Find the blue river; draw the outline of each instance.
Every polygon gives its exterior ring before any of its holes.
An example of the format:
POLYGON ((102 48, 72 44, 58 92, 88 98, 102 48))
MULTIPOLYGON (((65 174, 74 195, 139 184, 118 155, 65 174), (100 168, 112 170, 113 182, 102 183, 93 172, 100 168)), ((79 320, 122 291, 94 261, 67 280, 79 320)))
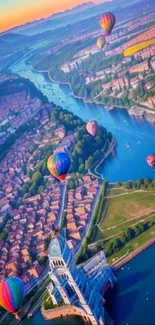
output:
POLYGON ((81 100, 77 99, 73 97, 68 86, 66 85, 60 85, 50 81, 48 77, 43 74, 32 71, 30 66, 26 66, 24 59, 12 66, 12 71, 26 78, 28 78, 48 97, 49 101, 53 101, 55 104, 59 105, 82 118, 85 122, 91 119, 97 120, 99 124, 105 126, 116 137, 117 143, 116 153, 115 157, 110 156, 98 170, 104 178, 106 178, 111 182, 120 181, 135 180, 140 177, 145 178, 147 177, 154 178, 155 174, 153 170, 147 165, 146 160, 147 155, 155 152, 155 125, 148 122, 143 118, 131 117, 125 109, 117 109, 110 111, 105 110, 103 105, 89 104, 85 103, 81 100))
POLYGON ((155 249, 155 245, 153 245, 127 264, 125 265, 124 270, 119 270, 118 275, 118 283, 112 293, 109 297, 106 305, 106 309, 110 315, 115 321, 115 325, 155 325, 155 310, 154 306, 155 288, 155 283, 154 279, 155 275, 155 265, 154 261, 155 249))
MULTIPOLYGON (((116 109, 112 111, 106 111, 102 105, 90 104, 85 103, 81 100, 75 99, 72 95, 68 86, 58 84, 50 81, 47 75, 36 73, 32 71, 30 66, 26 66, 24 59, 12 66, 12 71, 26 78, 28 78, 47 96, 49 100, 75 114, 82 118, 85 122, 91 119, 97 120, 99 124, 105 126, 116 137, 117 143, 116 156, 110 156, 100 168, 99 173, 111 182, 120 181, 135 180, 140 177, 144 178, 147 177, 154 178, 155 174, 153 170, 146 164, 146 158, 148 154, 155 152, 155 125, 148 122, 143 118, 131 118, 128 114, 126 110, 121 109, 116 109)), ((123 325, 127 324, 132 325, 155 325, 155 311, 154 307, 155 287, 154 275, 155 273, 155 265, 153 256, 155 255, 155 244, 125 266, 124 270, 120 270, 118 274, 118 284, 109 298, 106 307, 110 315, 115 321, 115 325, 123 325)), ((45 322, 39 310, 31 319, 22 321, 22 325, 29 325, 33 324, 38 325, 51 324, 55 325, 59 324, 70 325, 83 324, 82 320, 74 318, 66 321, 51 322, 45 322)))

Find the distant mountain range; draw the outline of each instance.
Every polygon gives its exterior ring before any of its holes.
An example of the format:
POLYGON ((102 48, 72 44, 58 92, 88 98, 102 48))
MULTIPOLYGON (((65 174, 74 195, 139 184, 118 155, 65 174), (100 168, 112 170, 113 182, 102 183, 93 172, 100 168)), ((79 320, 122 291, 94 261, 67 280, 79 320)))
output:
POLYGON ((14 33, 22 34, 30 36, 43 33, 47 31, 54 30, 61 27, 71 24, 77 23, 79 21, 87 19, 94 16, 99 15, 104 12, 107 11, 113 11, 117 9, 118 8, 125 7, 133 4, 143 0, 129 0, 131 1, 123 0, 115 0, 113 1, 101 3, 97 5, 92 2, 85 3, 76 7, 72 9, 61 12, 54 14, 47 18, 45 18, 31 22, 26 23, 25 25, 19 26, 16 27, 4 33, 0 34, 0 36, 9 32, 14 33))
POLYGON ((28 40, 30 38, 26 35, 25 35, 14 33, 9 32, 4 34, 0 37, 0 39, 1 41, 6 42, 12 43, 21 42, 24 38, 24 41, 28 40))
POLYGON ((55 19, 64 17, 65 15, 69 15, 80 12, 84 10, 89 9, 95 6, 97 6, 92 2, 88 2, 83 4, 82 4, 75 7, 71 9, 69 9, 63 12, 61 12, 54 14, 49 17, 48 18, 48 19, 52 19, 55 18, 55 19))

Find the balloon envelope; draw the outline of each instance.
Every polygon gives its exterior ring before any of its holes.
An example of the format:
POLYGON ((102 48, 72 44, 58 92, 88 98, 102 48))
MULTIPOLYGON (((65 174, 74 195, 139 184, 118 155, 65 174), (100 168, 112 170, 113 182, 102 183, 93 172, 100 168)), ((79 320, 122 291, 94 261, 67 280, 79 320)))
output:
POLYGON ((104 31, 104 36, 106 36, 110 35, 111 32, 114 26, 116 21, 115 17, 112 13, 108 12, 106 13, 105 13, 101 16, 100 21, 100 25, 101 27, 104 31))
POLYGON ((98 129, 98 123, 96 121, 92 120, 93 121, 89 121, 86 125, 86 129, 88 133, 94 137, 96 136, 98 129))
POLYGON ((97 40, 97 44, 98 48, 102 50, 104 47, 106 43, 105 38, 103 36, 99 36, 97 40))
POLYGON ((149 47, 151 45, 155 44, 155 38, 154 40, 146 41, 147 42, 142 42, 133 46, 132 46, 128 48, 124 51, 124 57, 127 57, 132 55, 136 53, 145 48, 149 47))
POLYGON ((149 166, 153 168, 155 168, 155 154, 150 154, 147 158, 146 160, 149 166))
POLYGON ((60 153, 57 153, 52 155, 48 158, 47 165, 49 172, 56 178, 60 180, 65 180, 68 170, 70 166, 70 158, 68 154, 64 152, 60 153))
POLYGON ((0 283, 0 305, 5 309, 11 313, 16 313, 21 306, 23 302, 24 296, 24 285, 22 280, 16 277, 11 277, 7 279, 6 279, 0 283))

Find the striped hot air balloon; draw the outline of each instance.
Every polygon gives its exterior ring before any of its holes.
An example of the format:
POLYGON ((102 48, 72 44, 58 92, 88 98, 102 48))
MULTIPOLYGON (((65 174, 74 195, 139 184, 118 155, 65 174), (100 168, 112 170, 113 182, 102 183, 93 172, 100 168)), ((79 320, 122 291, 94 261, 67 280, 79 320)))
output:
POLYGON ((17 313, 23 302, 24 296, 24 284, 22 280, 16 277, 11 277, 6 279, 0 283, 0 305, 9 312, 15 314, 17 313))
POLYGON ((100 25, 101 27, 104 31, 104 35, 105 37, 110 35, 110 33, 111 33, 116 21, 114 14, 113 14, 109 12, 106 13, 105 13, 101 16, 100 21, 100 25))
POLYGON ((58 179, 62 181, 65 180, 68 171, 70 166, 70 158, 68 154, 64 152, 60 152, 62 153, 57 153, 52 155, 48 158, 47 165, 47 167, 49 171, 52 175, 53 176, 58 179))
POLYGON ((147 158, 146 160, 149 166, 153 168, 155 168, 155 154, 150 154, 147 158))
POLYGON ((93 120, 91 121, 89 121, 86 125, 86 129, 89 134, 94 137, 96 136, 98 129, 98 125, 97 121, 93 120))

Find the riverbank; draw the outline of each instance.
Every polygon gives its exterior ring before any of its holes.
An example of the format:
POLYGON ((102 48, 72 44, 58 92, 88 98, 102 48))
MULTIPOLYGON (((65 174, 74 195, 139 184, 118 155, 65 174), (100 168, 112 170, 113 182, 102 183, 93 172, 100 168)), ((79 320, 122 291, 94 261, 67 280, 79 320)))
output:
MULTIPOLYGON (((106 109, 107 104, 103 102, 99 102, 94 100, 88 100, 82 97, 80 97, 74 94, 70 83, 68 82, 63 82, 56 80, 53 79, 50 74, 48 70, 36 70, 36 69, 32 67, 32 70, 37 73, 46 73, 51 82, 57 83, 58 84, 67 85, 69 88, 71 92, 71 95, 75 98, 81 100, 83 100, 83 102, 89 104, 104 105, 104 109, 107 110, 109 110, 107 107, 106 109)), ((126 109, 131 116, 140 117, 144 116, 146 120, 150 122, 155 123, 155 111, 151 110, 148 108, 142 108, 143 110, 143 114, 136 113, 136 111, 133 115, 132 111, 132 107, 130 108, 126 106, 115 105, 111 105, 114 106, 110 108, 110 110, 113 110, 116 108, 121 109, 126 109)), ((141 108, 139 107, 138 107, 139 109, 141 108)))
MULTIPOLYGON (((105 102, 100 102, 93 100, 86 100, 85 98, 81 97, 78 96, 74 94, 70 83, 68 82, 63 82, 55 80, 52 78, 48 70, 37 70, 32 67, 32 70, 37 73, 47 73, 50 80, 55 83, 69 86, 71 93, 74 98, 82 100, 86 103, 91 104, 101 105, 105 105, 104 108, 106 109, 107 104, 103 103, 105 102)), ((124 106, 119 106, 115 107, 113 105, 113 109, 116 107, 117 108, 119 108, 129 110, 129 108, 124 106)), ((112 109, 112 108, 110 109, 111 111, 112 109)), ((108 108, 107 110, 109 110, 108 108)))
POLYGON ((122 258, 118 261, 112 265, 114 270, 118 270, 119 269, 129 262, 144 251, 144 250, 148 249, 151 245, 155 244, 155 238, 152 239, 148 241, 144 244, 142 245, 134 251, 130 253, 130 254, 125 257, 122 258))
POLYGON ((102 156, 104 157, 102 157, 89 168, 88 172, 93 176, 99 178, 101 178, 101 176, 97 171, 97 170, 100 166, 102 163, 103 165, 103 163, 108 156, 109 158, 110 153, 111 155, 115 149, 116 145, 117 145, 117 141, 116 141, 115 137, 113 137, 108 149, 108 151, 102 156))

